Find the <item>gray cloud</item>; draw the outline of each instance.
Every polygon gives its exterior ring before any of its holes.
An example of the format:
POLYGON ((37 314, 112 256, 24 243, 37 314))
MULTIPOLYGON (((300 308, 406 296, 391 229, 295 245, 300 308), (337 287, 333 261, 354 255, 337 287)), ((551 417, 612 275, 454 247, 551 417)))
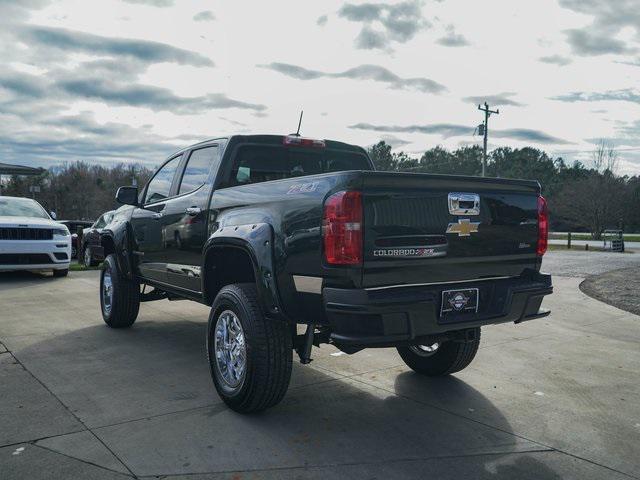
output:
POLYGON ((358 35, 355 40, 355 44, 357 48, 362 49, 384 49, 388 47, 387 39, 386 35, 382 32, 376 31, 367 26, 364 26, 358 35))
POLYGON ((572 29, 566 31, 567 39, 572 48, 573 52, 582 56, 593 56, 609 54, 622 54, 634 51, 626 43, 616 39, 606 34, 599 34, 590 30, 572 29))
POLYGON ((363 49, 387 49, 392 42, 404 43, 410 40, 421 30, 429 27, 430 23, 423 17, 421 9, 421 2, 417 0, 406 0, 395 4, 373 3, 367 3, 357 4, 347 3, 340 8, 337 15, 347 20, 363 24, 362 29, 356 39, 356 47, 363 49))
POLYGON ((213 62, 208 58, 200 54, 168 45, 163 43, 143 40, 114 38, 59 28, 32 26, 25 26, 20 31, 20 37, 25 39, 31 44, 36 43, 48 49, 53 48, 73 52, 80 52, 97 55, 105 55, 134 58, 148 63, 169 62, 199 66, 214 66, 213 62))
POLYGON ((420 125, 396 126, 373 125, 368 123, 358 123, 347 127, 352 129, 367 130, 379 132, 408 133, 419 133, 433 135, 433 134, 440 135, 445 138, 467 135, 473 134, 473 127, 463 125, 442 123, 438 124, 420 125))
POLYGON ((570 58, 556 54, 553 55, 545 56, 539 58, 539 62, 540 61, 544 63, 553 64, 561 66, 565 66, 571 63, 572 61, 570 58))
POLYGON ((380 136, 380 140, 381 140, 390 145, 394 148, 398 148, 413 143, 410 141, 408 141, 389 134, 384 134, 380 136))
POLYGON ((261 111, 266 109, 265 105, 254 104, 232 99, 223 94, 218 93, 195 97, 178 97, 169 89, 154 86, 138 84, 120 84, 98 78, 84 78, 82 79, 64 79, 56 82, 55 86, 69 95, 75 97, 85 97, 90 99, 99 100, 111 105, 123 105, 148 108, 155 111, 169 111, 176 114, 195 114, 217 109, 237 108, 261 111))
POLYGON ((328 21, 328 16, 326 15, 322 15, 316 20, 317 25, 322 26, 326 25, 328 21))
POLYGON ((446 34, 442 37, 437 40, 438 44, 449 47, 458 47, 467 46, 471 44, 463 35, 456 33, 454 25, 448 25, 446 28, 446 34))
POLYGON ((0 0, 0 25, 6 22, 12 22, 14 23, 26 19, 30 15, 30 11, 40 9, 50 3, 50 0, 22 0, 18 1, 14 0, 0 0))
POLYGON ((212 11, 208 10, 204 11, 202 11, 193 16, 193 20, 196 21, 212 21, 216 18, 212 11))
POLYGON ((168 7, 173 5, 173 0, 123 0, 124 2, 134 4, 142 4, 157 7, 168 7))
MULTIPOLYGON (((432 124, 424 125, 392 126, 374 125, 366 123, 353 124, 348 128, 390 133, 397 133, 401 132, 410 133, 418 133, 434 135, 439 135, 445 138, 461 136, 470 136, 473 132, 473 128, 468 126, 456 124, 432 124)), ((566 144, 572 143, 567 141, 553 136, 541 131, 530 129, 515 128, 511 129, 500 130, 492 129, 490 135, 495 138, 507 138, 516 140, 527 141, 538 143, 566 144)))
POLYGON ((296 65, 274 62, 267 65, 258 65, 259 67, 269 69, 299 80, 308 80, 320 78, 344 78, 360 80, 370 80, 387 84, 391 89, 412 89, 428 93, 441 93, 447 90, 445 86, 431 79, 418 77, 414 78, 402 78, 385 68, 377 65, 362 65, 340 72, 333 73, 307 69, 296 65))
POLYGON ((618 90, 611 90, 604 92, 572 92, 567 94, 551 97, 551 99, 566 102, 584 102, 607 101, 619 101, 635 103, 640 103, 640 93, 639 93, 632 89, 622 89, 618 90))
POLYGON ((492 129, 490 133, 491 136, 497 138, 506 138, 524 141, 529 141, 537 143, 568 144, 573 143, 568 141, 548 134, 538 130, 518 128, 508 129, 500 130, 492 129))
POLYGON ((20 73, 5 69, 5 70, 0 71, 0 87, 11 92, 19 97, 43 98, 46 94, 46 83, 40 78, 32 75, 20 73))
POLYGON ((472 96, 464 97, 463 101, 475 104, 481 104, 487 102, 492 106, 501 106, 505 105, 516 106, 525 106, 525 104, 512 99, 511 97, 518 95, 514 92, 504 92, 499 94, 480 96, 472 96))
POLYGON ((640 41, 640 10, 637 0, 619 0, 614 2, 594 0, 559 0, 560 5, 579 13, 592 16, 592 22, 581 29, 566 30, 567 40, 574 53, 585 56, 609 54, 624 54, 637 51, 637 46, 633 46, 621 41, 616 38, 624 28, 630 28, 635 31, 635 42, 640 41))
MULTIPOLYGON (((6 96, 0 104, 0 111, 36 116, 41 108, 46 110, 46 105, 41 105, 40 99, 56 98, 58 102, 66 102, 81 99, 88 99, 103 102, 109 105, 123 105, 150 109, 154 111, 168 111, 179 115, 197 114, 217 109, 237 108, 259 112, 266 110, 264 105, 246 102, 230 98, 220 92, 194 97, 181 97, 176 95, 169 89, 132 82, 121 82, 109 79, 109 75, 90 77, 81 77, 72 72, 55 72, 44 78, 20 72, 7 70, 0 73, 0 88, 12 93, 12 97, 6 96)), ((113 74, 111 78, 118 78, 113 74)))
POLYGON ((41 116, 37 122, 29 123, 29 119, 22 119, 0 114, 3 128, 0 132, 0 155, 6 162, 46 167, 68 162, 79 160, 109 164, 124 162, 142 163, 149 167, 155 166, 176 149, 176 145, 170 143, 143 127, 138 128, 123 124, 110 122, 105 124, 97 123, 92 114, 86 112, 75 115, 59 115, 57 111, 49 111, 49 116, 41 116))

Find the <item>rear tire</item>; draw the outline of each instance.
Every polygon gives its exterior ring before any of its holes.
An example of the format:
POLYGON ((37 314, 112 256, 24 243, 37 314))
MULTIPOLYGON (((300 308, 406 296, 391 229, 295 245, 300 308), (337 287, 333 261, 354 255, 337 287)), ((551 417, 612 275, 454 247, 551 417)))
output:
POLYGON ((107 325, 112 328, 126 328, 131 326, 135 321, 139 312, 140 296, 140 288, 138 283, 128 279, 119 272, 115 256, 112 254, 105 259, 103 268, 101 272, 100 287, 100 298, 102 314, 104 320, 107 325))
POLYGON ((63 270, 55 269, 57 270, 53 270, 53 277, 57 278, 66 277, 68 274, 68 269, 61 269, 63 270))
POLYGON ((398 352, 402 358, 406 365, 418 373, 429 376, 442 376, 452 374, 460 371, 467 367, 473 360, 478 350, 480 341, 480 336, 481 332, 478 326, 475 330, 475 340, 467 342, 446 341, 438 344, 437 348, 433 351, 429 351, 431 347, 422 346, 402 347, 397 348, 398 352))
POLYGON ((283 321, 264 317, 257 298, 256 285, 248 283, 228 285, 222 288, 214 300, 208 322, 206 345, 211 375, 217 392, 224 402, 233 410, 240 413, 248 413, 262 411, 279 403, 287 391, 291 375, 293 348, 290 327, 283 321))

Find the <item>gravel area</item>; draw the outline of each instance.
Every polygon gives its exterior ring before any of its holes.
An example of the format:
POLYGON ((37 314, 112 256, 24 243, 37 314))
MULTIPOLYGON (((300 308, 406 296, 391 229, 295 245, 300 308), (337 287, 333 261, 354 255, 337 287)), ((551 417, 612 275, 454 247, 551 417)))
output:
POLYGON ((640 253, 587 252, 585 251, 548 251, 543 258, 542 271, 553 275, 586 278, 591 275, 598 275, 607 272, 635 266, 636 270, 636 277, 640 275, 640 253))
POLYGON ((590 276, 580 284, 580 289, 586 294, 603 302, 629 312, 640 315, 640 267, 636 266, 607 272, 602 274, 590 276))

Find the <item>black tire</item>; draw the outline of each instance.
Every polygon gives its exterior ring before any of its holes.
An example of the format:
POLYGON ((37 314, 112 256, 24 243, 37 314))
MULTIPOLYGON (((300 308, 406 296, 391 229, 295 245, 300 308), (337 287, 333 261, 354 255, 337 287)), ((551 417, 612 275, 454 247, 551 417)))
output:
POLYGON ((85 246, 85 247, 82 251, 82 262, 85 267, 90 268, 88 267, 93 267, 97 265, 97 263, 94 259, 89 246, 85 246), (87 259, 87 255, 88 253, 88 257, 87 259))
POLYGON ((224 402, 233 410, 240 413, 248 413, 261 411, 280 403, 288 388, 291 374, 293 349, 291 333, 289 325, 281 321, 264 317, 257 298, 256 285, 248 283, 228 285, 222 288, 214 300, 208 322, 206 345, 210 371, 216 390, 224 402), (215 329, 221 314, 230 310, 239 321, 243 331, 246 359, 243 379, 239 385, 232 387, 224 379, 216 358, 215 345, 215 329))
POLYGON ((478 350, 480 341, 480 327, 474 329, 475 331, 475 340, 467 342, 463 342, 447 341, 440 343, 436 351, 432 353, 425 352, 420 354, 414 349, 410 347, 398 347, 397 349, 404 362, 412 369, 418 373, 429 376, 442 376, 452 374, 460 371, 467 367, 473 360, 478 350))
POLYGON ((126 328, 131 326, 135 321, 139 312, 140 298, 140 288, 138 283, 128 279, 119 272, 115 256, 112 254, 106 257, 101 273, 100 284, 100 300, 102 315, 105 322, 110 328, 126 328), (106 307, 104 291, 105 278, 108 273, 109 275, 112 291, 110 308, 106 307))
POLYGON ((57 278, 66 277, 68 274, 68 269, 61 269, 63 270, 58 269, 54 269, 53 272, 53 277, 57 278))

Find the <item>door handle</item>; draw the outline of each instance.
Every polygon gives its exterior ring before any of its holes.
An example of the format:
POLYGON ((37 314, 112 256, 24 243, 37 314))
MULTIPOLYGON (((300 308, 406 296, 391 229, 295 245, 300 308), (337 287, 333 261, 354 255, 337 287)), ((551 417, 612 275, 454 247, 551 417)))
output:
POLYGON ((158 212, 153 214, 153 218, 157 220, 163 217, 163 213, 162 212, 158 212))
POLYGON ((185 213, 186 213, 191 216, 195 216, 201 213, 201 208, 196 206, 194 206, 186 208, 185 213))

